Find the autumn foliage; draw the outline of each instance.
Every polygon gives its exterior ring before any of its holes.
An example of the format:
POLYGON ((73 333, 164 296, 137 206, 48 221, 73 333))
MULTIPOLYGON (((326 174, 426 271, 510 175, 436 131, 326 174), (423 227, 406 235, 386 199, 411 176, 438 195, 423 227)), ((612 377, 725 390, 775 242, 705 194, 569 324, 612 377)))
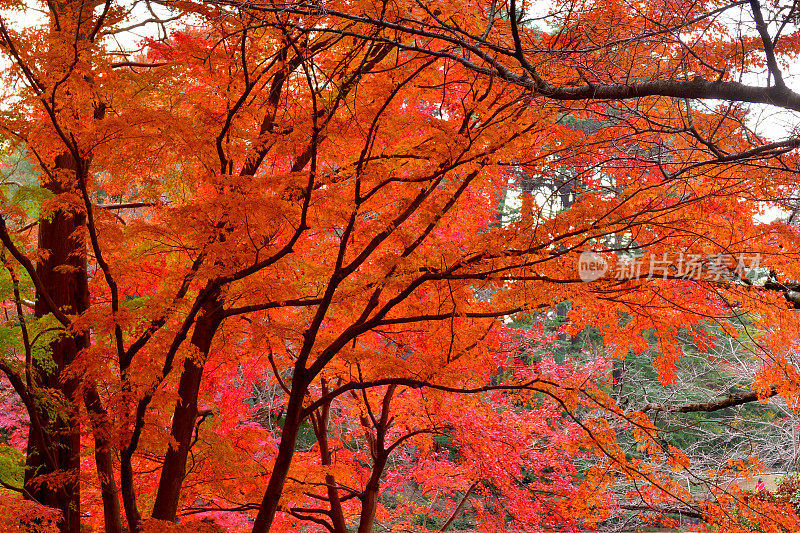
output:
POLYGON ((2 425, 0 523, 19 530, 101 531, 373 531, 377 530, 582 531, 603 527, 629 512, 668 522, 683 512, 701 528, 721 527, 739 514, 762 531, 791 531, 798 518, 783 500, 751 506, 751 498, 714 480, 759 470, 757 458, 737 458, 718 472, 703 472, 713 488, 698 492, 678 479, 693 472, 690 456, 659 433, 658 412, 700 412, 779 396, 796 408, 800 381, 795 358, 798 347, 796 227, 797 136, 766 140, 751 123, 748 103, 768 103, 777 109, 800 110, 800 98, 783 81, 781 65, 796 53, 796 9, 758 3, 565 1, 542 7, 508 2, 244 2, 224 0, 134 3, 70 1, 37 5, 44 15, 34 20, 32 3, 3 0, 0 14, 3 102, 0 116, 5 180, 0 208, 2 425), (615 371, 652 349, 658 380, 668 386, 687 346, 707 353, 722 339, 736 339, 757 363, 748 390, 693 405, 650 404, 631 410, 615 392, 615 371), (608 265, 608 275, 586 283, 577 268, 583 251, 592 251, 608 265), (596 349, 576 345, 566 354, 557 347, 591 333, 596 349), (769 83, 745 86, 739 78, 759 71, 769 83), (727 20, 741 14, 753 27, 727 20))

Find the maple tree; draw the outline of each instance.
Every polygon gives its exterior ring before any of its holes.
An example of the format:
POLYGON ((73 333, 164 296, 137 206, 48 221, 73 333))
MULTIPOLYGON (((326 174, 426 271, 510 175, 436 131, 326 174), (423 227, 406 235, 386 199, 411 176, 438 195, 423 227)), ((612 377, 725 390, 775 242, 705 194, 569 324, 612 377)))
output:
POLYGON ((4 309, 2 370, 12 395, 6 450, 24 449, 25 467, 2 482, 13 493, 0 504, 34 514, 29 527, 52 528, 59 510, 61 532, 78 532, 82 521, 109 532, 190 528, 239 530, 293 530, 305 525, 336 531, 372 531, 377 521, 408 528, 445 530, 466 513, 483 530, 591 529, 624 507, 612 491, 619 477, 632 482, 644 509, 669 513, 676 505, 715 526, 737 512, 766 531, 792 528, 796 517, 781 499, 759 508, 735 491, 700 500, 670 474, 691 469, 686 453, 664 442, 649 414, 665 410, 698 412, 779 395, 793 408, 797 397, 795 224, 758 219, 767 206, 796 210, 798 136, 766 140, 748 123, 747 102, 798 111, 800 99, 786 84, 779 63, 793 57, 797 36, 795 8, 756 2, 715 3, 557 2, 540 15, 528 4, 509 2, 339 2, 282 4, 232 1, 119 3, 76 0, 42 4, 43 21, 25 19, 33 5, 6 0, 0 18, 5 99, 0 124, 10 154, 33 167, 7 170, 0 228, 4 309), (707 402, 626 410, 607 387, 615 363, 655 347, 655 371, 664 383, 674 380, 684 335, 706 352, 716 337, 739 338, 760 358, 749 392, 707 402), (651 279, 581 281, 577 268, 579 253, 590 248, 615 267, 641 252, 669 263, 651 279), (664 259, 677 253, 700 257, 761 255, 764 271, 728 268, 695 280, 664 259), (602 350, 557 362, 549 349, 559 337, 592 329, 603 340, 602 350), (572 308, 558 333, 507 326, 508 319, 565 304, 572 308), (145 29, 136 51, 115 48, 124 35, 145 29), (765 86, 746 85, 740 77, 761 69, 765 86), (510 191, 518 195, 518 208, 508 212, 510 191), (626 448, 622 435, 635 439, 635 454, 626 448), (753 26, 728 22, 733 13, 753 26))

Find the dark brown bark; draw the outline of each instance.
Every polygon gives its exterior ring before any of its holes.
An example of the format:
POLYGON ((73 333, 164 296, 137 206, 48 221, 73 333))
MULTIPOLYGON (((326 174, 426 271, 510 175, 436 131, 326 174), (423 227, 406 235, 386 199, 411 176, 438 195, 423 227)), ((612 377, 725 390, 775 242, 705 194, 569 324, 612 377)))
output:
POLYGON ((734 393, 721 399, 697 403, 675 404, 647 404, 640 410, 644 412, 651 411, 656 411, 680 413, 697 412, 713 412, 719 410, 762 400, 777 395, 777 389, 773 386, 765 395, 754 391, 734 393))
POLYGON ((152 514, 153 518, 175 522, 179 503, 181 487, 186 474, 186 465, 198 412, 198 395, 204 367, 214 336, 222 320, 219 290, 203 306, 203 312, 198 318, 191 339, 191 344, 197 351, 197 357, 190 357, 185 360, 183 372, 180 379, 178 391, 179 396, 173 414, 171 433, 171 442, 177 443, 177 448, 172 444, 168 447, 160 477, 158 490, 152 514))
POLYGON ((392 424, 389 414, 390 404, 397 385, 389 385, 382 401, 380 418, 376 419, 372 413, 367 395, 362 391, 369 418, 365 416, 361 416, 361 423, 367 432, 367 437, 370 444, 373 461, 372 471, 369 479, 361 496, 362 504, 358 533, 371 533, 372 531, 380 488, 380 479, 383 474, 389 456, 394 446, 386 447, 386 438, 388 431, 392 424), (375 436, 371 436, 370 420, 375 430, 375 436))
MULTIPOLYGON (((135 413, 131 413, 131 406, 127 405, 127 413, 132 426, 128 435, 127 443, 123 445, 120 455, 120 485, 123 504, 127 519, 129 531, 135 533, 141 532, 142 522, 137 503, 132 460, 140 441, 145 424, 147 410, 156 392, 165 378, 172 370, 177 352, 191 330, 193 324, 196 329, 198 318, 206 309, 207 300, 217 300, 219 296, 219 286, 211 282, 198 295, 192 308, 184 319, 183 324, 173 339, 165 359, 161 374, 144 394, 136 403, 135 413)), ((121 360, 122 388, 124 393, 131 394, 131 389, 128 374, 130 370, 130 348, 121 360)), ((142 348, 143 343, 135 349, 142 348)))
MULTIPOLYGON (((312 420, 315 433, 319 446, 319 451, 322 465, 328 466, 332 464, 332 456, 330 450, 328 438, 327 429, 330 408, 330 404, 327 404, 318 410, 316 415, 312 416, 312 420)), ((335 478, 332 474, 326 474, 325 481, 330 509, 329 514, 334 533, 348 533, 335 478)), ((323 378, 322 383, 323 394, 327 392, 327 383, 323 378)))
POLYGON ((358 533, 372 533, 380 486, 380 478, 385 468, 388 457, 388 453, 382 451, 375 460, 373 464, 372 472, 361 498, 362 504, 358 533))
POLYGON ((129 532, 134 533, 141 531, 141 516, 137 506, 133 478, 132 457, 134 449, 129 446, 124 448, 121 453, 120 468, 120 476, 121 494, 129 532))
POLYGON ((684 517, 697 519, 701 519, 705 516, 701 508, 679 507, 666 507, 654 506, 643 504, 621 504, 618 506, 622 509, 634 511, 655 512, 661 514, 675 514, 684 517))
MULTIPOLYGON (((88 334, 63 331, 49 345, 53 361, 33 360, 33 367, 36 375, 34 395, 54 395, 59 398, 57 411, 43 407, 38 408, 51 452, 56 460, 54 469, 47 466, 42 459, 44 451, 38 449, 37 440, 30 434, 26 461, 25 490, 39 502, 62 511, 61 532, 66 533, 78 533, 80 529, 80 499, 79 482, 80 448, 78 379, 68 374, 68 366, 74 362, 81 350, 88 346, 88 334), (37 476, 55 473, 63 475, 65 480, 59 484, 48 482, 38 483, 37 476)), ((85 213, 58 209, 50 213, 44 213, 39 222, 38 247, 40 251, 36 271, 52 303, 67 315, 78 315, 87 309, 89 301, 86 246, 83 237, 86 221, 85 213)), ((44 183, 45 187, 56 195, 71 189, 68 184, 81 171, 80 164, 67 153, 56 157, 55 173, 63 180, 44 183)), ((38 290, 34 310, 36 317, 43 317, 50 313, 50 307, 44 299, 38 290)))
POLYGON ((296 365, 283 428, 278 451, 268 485, 252 529, 252 533, 267 533, 270 529, 279 506, 279 502, 294 453, 299 430, 303 417, 303 400, 308 384, 305 380, 305 374, 302 368, 296 365))
POLYGON ((95 446, 94 452, 97 472, 100 483, 103 504, 105 533, 123 533, 119 497, 114 475, 113 460, 113 450, 111 440, 111 428, 107 413, 102 404, 99 394, 94 386, 85 387, 84 396, 84 402, 92 424, 95 446))
MULTIPOLYGON (((336 483, 335 477, 328 473, 325 477, 330 507, 330 513, 331 523, 333 527, 334 533, 346 533, 348 532, 345 521, 336 483)), ((322 464, 330 464, 330 462, 322 464)))

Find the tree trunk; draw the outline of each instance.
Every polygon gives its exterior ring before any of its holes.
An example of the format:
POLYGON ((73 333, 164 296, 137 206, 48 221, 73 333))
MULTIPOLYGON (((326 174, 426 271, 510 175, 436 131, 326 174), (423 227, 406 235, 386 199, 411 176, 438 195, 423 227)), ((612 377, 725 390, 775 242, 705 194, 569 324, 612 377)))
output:
POLYGON ((295 450, 296 442, 302 420, 303 400, 308 385, 305 379, 304 370, 296 365, 285 420, 278 451, 268 485, 251 533, 267 533, 270 529, 279 506, 279 502, 295 450))
MULTIPOLYGON (((78 379, 68 374, 67 369, 89 342, 88 333, 77 334, 67 331, 62 333, 49 344, 52 360, 34 359, 33 365, 36 376, 36 395, 43 399, 58 398, 57 412, 43 403, 39 411, 51 452, 56 460, 56 469, 47 468, 42 459, 42 451, 37 449, 36 440, 30 435, 26 461, 25 488, 38 502, 60 509, 62 513, 61 532, 66 533, 78 533, 80 528, 80 500, 79 483, 80 447, 78 379), (48 481, 39 483, 36 476, 58 473, 64 480, 57 483, 48 481)), ((78 315, 87 309, 89 301, 86 248, 84 238, 86 219, 85 213, 59 209, 50 213, 44 213, 39 221, 37 273, 55 305, 69 315, 78 315)), ((80 167, 68 153, 56 157, 55 173, 68 182, 73 181, 80 167)), ((35 317, 43 317, 51 312, 38 292, 34 309, 35 317)), ((71 189, 56 181, 42 184, 55 195, 71 189)))
POLYGON ((136 495, 134 490, 132 460, 133 448, 123 448, 121 452, 120 469, 120 476, 121 494, 129 531, 131 533, 139 533, 141 530, 141 517, 136 502, 136 495))
POLYGON ((105 533, 122 533, 121 513, 118 493, 114 475, 113 460, 113 450, 110 437, 111 429, 106 411, 103 407, 97 389, 93 386, 85 387, 84 402, 92 424, 95 444, 95 459, 97 472, 101 488, 101 495, 103 503, 105 533))
MULTIPOLYGON (((361 423, 367 432, 368 440, 370 440, 371 452, 374 460, 371 475, 361 496, 362 504, 358 533, 371 533, 375 516, 380 487, 380 479, 383 474, 389 456, 393 447, 385 448, 387 433, 392 424, 390 414, 390 403, 396 389, 396 385, 389 385, 383 399, 380 420, 371 419, 374 425, 375 433, 374 439, 369 438, 370 431, 370 419, 363 415, 361 417, 361 423)), ((364 402, 369 402, 365 393, 364 402)))
MULTIPOLYGON (((333 527, 333 533, 348 533, 341 503, 335 478, 332 474, 326 474, 325 480, 330 508, 330 513, 331 523, 333 527)), ((327 432, 327 428, 330 404, 326 404, 319 411, 315 429, 317 439, 319 446, 319 451, 322 465, 329 466, 332 464, 332 457, 330 451, 327 432)), ((328 390, 324 378, 322 381, 322 395, 327 394, 328 390)))
POLYGON ((372 533, 380 486, 380 478, 385 468, 388 457, 388 453, 380 453, 375 460, 370 478, 361 497, 362 501, 362 507, 359 524, 358 533, 372 533))
POLYGON ((218 292, 204 304, 202 313, 197 320, 191 339, 191 345, 197 349, 198 357, 188 357, 184 362, 184 369, 179 382, 178 397, 172 420, 171 442, 166 453, 160 477, 158 490, 152 514, 153 518, 175 522, 179 503, 181 487, 186 474, 186 463, 190 448, 193 431, 198 412, 198 395, 204 367, 213 339, 222 319, 219 313, 221 306, 218 292))

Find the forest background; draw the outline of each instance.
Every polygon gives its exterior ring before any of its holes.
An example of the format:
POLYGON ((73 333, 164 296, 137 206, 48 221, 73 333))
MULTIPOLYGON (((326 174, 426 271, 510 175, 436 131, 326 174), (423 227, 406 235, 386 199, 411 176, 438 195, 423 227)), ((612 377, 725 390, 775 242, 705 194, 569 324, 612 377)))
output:
POLYGON ((798 424, 798 162, 800 97, 785 72, 798 53, 798 6, 791 2, 567 0, 543 6, 497 0, 450 3, 433 0, 292 2, 63 0, 40 3, 1 0, 3 191, 0 211, 3 391, 0 522, 16 531, 446 531, 578 531, 662 524, 708 531, 798 531, 796 480, 789 478, 775 495, 742 490, 760 472, 798 469, 798 424), (779 138, 765 137, 755 116, 768 108, 787 125, 779 138), (606 266, 607 274, 586 282, 585 258, 606 266))

